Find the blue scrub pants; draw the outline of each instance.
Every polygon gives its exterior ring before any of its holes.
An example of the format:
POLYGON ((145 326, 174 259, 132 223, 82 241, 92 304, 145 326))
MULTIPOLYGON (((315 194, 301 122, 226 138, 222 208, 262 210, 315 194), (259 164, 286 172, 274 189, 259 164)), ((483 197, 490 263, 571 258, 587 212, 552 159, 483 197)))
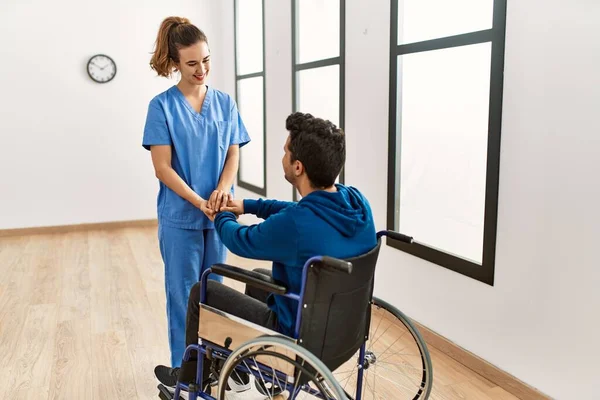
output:
MULTIPOLYGON (((171 363, 173 368, 180 367, 185 350, 186 336, 185 332, 186 316, 188 300, 191 289, 200 279, 203 272, 215 263, 224 263, 226 258, 226 249, 214 229, 198 230, 190 230, 166 226, 159 223, 158 231, 159 245, 165 268, 166 307, 168 324, 168 333, 171 355, 171 363)), ((222 282, 222 277, 212 274, 209 278, 222 282)))

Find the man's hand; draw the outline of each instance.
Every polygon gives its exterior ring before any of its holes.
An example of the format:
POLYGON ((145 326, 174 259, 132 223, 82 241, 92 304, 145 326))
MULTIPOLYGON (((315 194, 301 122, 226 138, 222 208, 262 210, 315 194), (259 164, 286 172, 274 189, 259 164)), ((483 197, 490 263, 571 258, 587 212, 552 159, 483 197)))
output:
POLYGON ((227 204, 222 206, 220 210, 221 211, 234 213, 237 216, 244 214, 244 209, 243 200, 236 200, 230 199, 227 204))
POLYGON ((215 211, 219 211, 223 206, 227 205, 229 201, 233 199, 230 193, 223 191, 224 190, 215 189, 212 193, 208 202, 208 208, 215 211))

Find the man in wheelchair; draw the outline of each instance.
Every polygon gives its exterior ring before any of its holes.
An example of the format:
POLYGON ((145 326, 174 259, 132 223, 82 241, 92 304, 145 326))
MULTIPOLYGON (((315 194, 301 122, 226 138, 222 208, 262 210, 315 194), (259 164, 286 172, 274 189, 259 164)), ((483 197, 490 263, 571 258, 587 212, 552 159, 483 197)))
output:
MULTIPOLYGON (((217 213, 210 216, 222 241, 231 252, 245 258, 273 261, 272 271, 261 269, 254 272, 271 276, 275 282, 279 282, 293 292, 298 293, 302 284, 302 270, 305 263, 312 256, 321 254, 343 259, 354 257, 366 253, 377 245, 376 232, 369 203, 357 189, 334 183, 345 162, 345 137, 343 131, 330 122, 307 114, 296 112, 287 118, 286 127, 289 132, 282 161, 285 179, 303 196, 299 203, 270 200, 232 200, 217 213), (265 221, 251 226, 240 225, 236 218, 243 213, 254 214, 265 221)), ((208 280, 206 290, 206 304, 246 320, 289 336, 293 335, 298 304, 291 299, 248 286, 243 294, 218 282, 208 280)), ((189 362, 183 362, 181 368, 174 369, 164 366, 157 366, 155 372, 157 379, 166 387, 174 387, 178 381, 186 383, 195 381, 197 360, 192 357, 189 362)), ((191 290, 188 305, 186 325, 186 345, 198 344, 199 304, 201 286, 200 281, 191 290)), ((242 379, 235 385, 231 384, 233 390, 246 390, 247 380, 242 379)), ((209 380, 210 369, 203 367, 205 383, 209 380)))

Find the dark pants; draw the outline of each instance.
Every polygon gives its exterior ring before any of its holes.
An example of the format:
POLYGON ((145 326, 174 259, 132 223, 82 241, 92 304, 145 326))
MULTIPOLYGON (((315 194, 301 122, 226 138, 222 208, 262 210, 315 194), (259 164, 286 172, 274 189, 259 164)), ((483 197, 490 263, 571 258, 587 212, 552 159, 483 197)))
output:
MULTIPOLYGON (((213 280, 208 280, 206 291, 206 304, 217 309, 273 330, 277 330, 277 316, 266 304, 268 292, 248 286, 246 286, 245 294, 213 280)), ((198 335, 201 283, 199 282, 192 287, 188 302, 186 322, 186 346, 198 343, 198 335)), ((197 362, 196 354, 194 353, 188 362, 183 362, 179 380, 186 383, 195 381, 197 362)), ((207 380, 210 372, 206 356, 203 363, 203 381, 207 380)), ((264 269, 253 270, 270 276, 272 271, 264 269)))

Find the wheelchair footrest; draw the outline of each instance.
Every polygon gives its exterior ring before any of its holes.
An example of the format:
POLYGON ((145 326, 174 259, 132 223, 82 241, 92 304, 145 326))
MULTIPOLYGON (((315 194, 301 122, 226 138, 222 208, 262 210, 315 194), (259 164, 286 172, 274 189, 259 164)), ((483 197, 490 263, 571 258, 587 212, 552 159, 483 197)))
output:
POLYGON ((157 387, 159 391, 159 398, 162 400, 172 400, 174 399, 173 395, 174 396, 164 385, 160 384, 157 387))

